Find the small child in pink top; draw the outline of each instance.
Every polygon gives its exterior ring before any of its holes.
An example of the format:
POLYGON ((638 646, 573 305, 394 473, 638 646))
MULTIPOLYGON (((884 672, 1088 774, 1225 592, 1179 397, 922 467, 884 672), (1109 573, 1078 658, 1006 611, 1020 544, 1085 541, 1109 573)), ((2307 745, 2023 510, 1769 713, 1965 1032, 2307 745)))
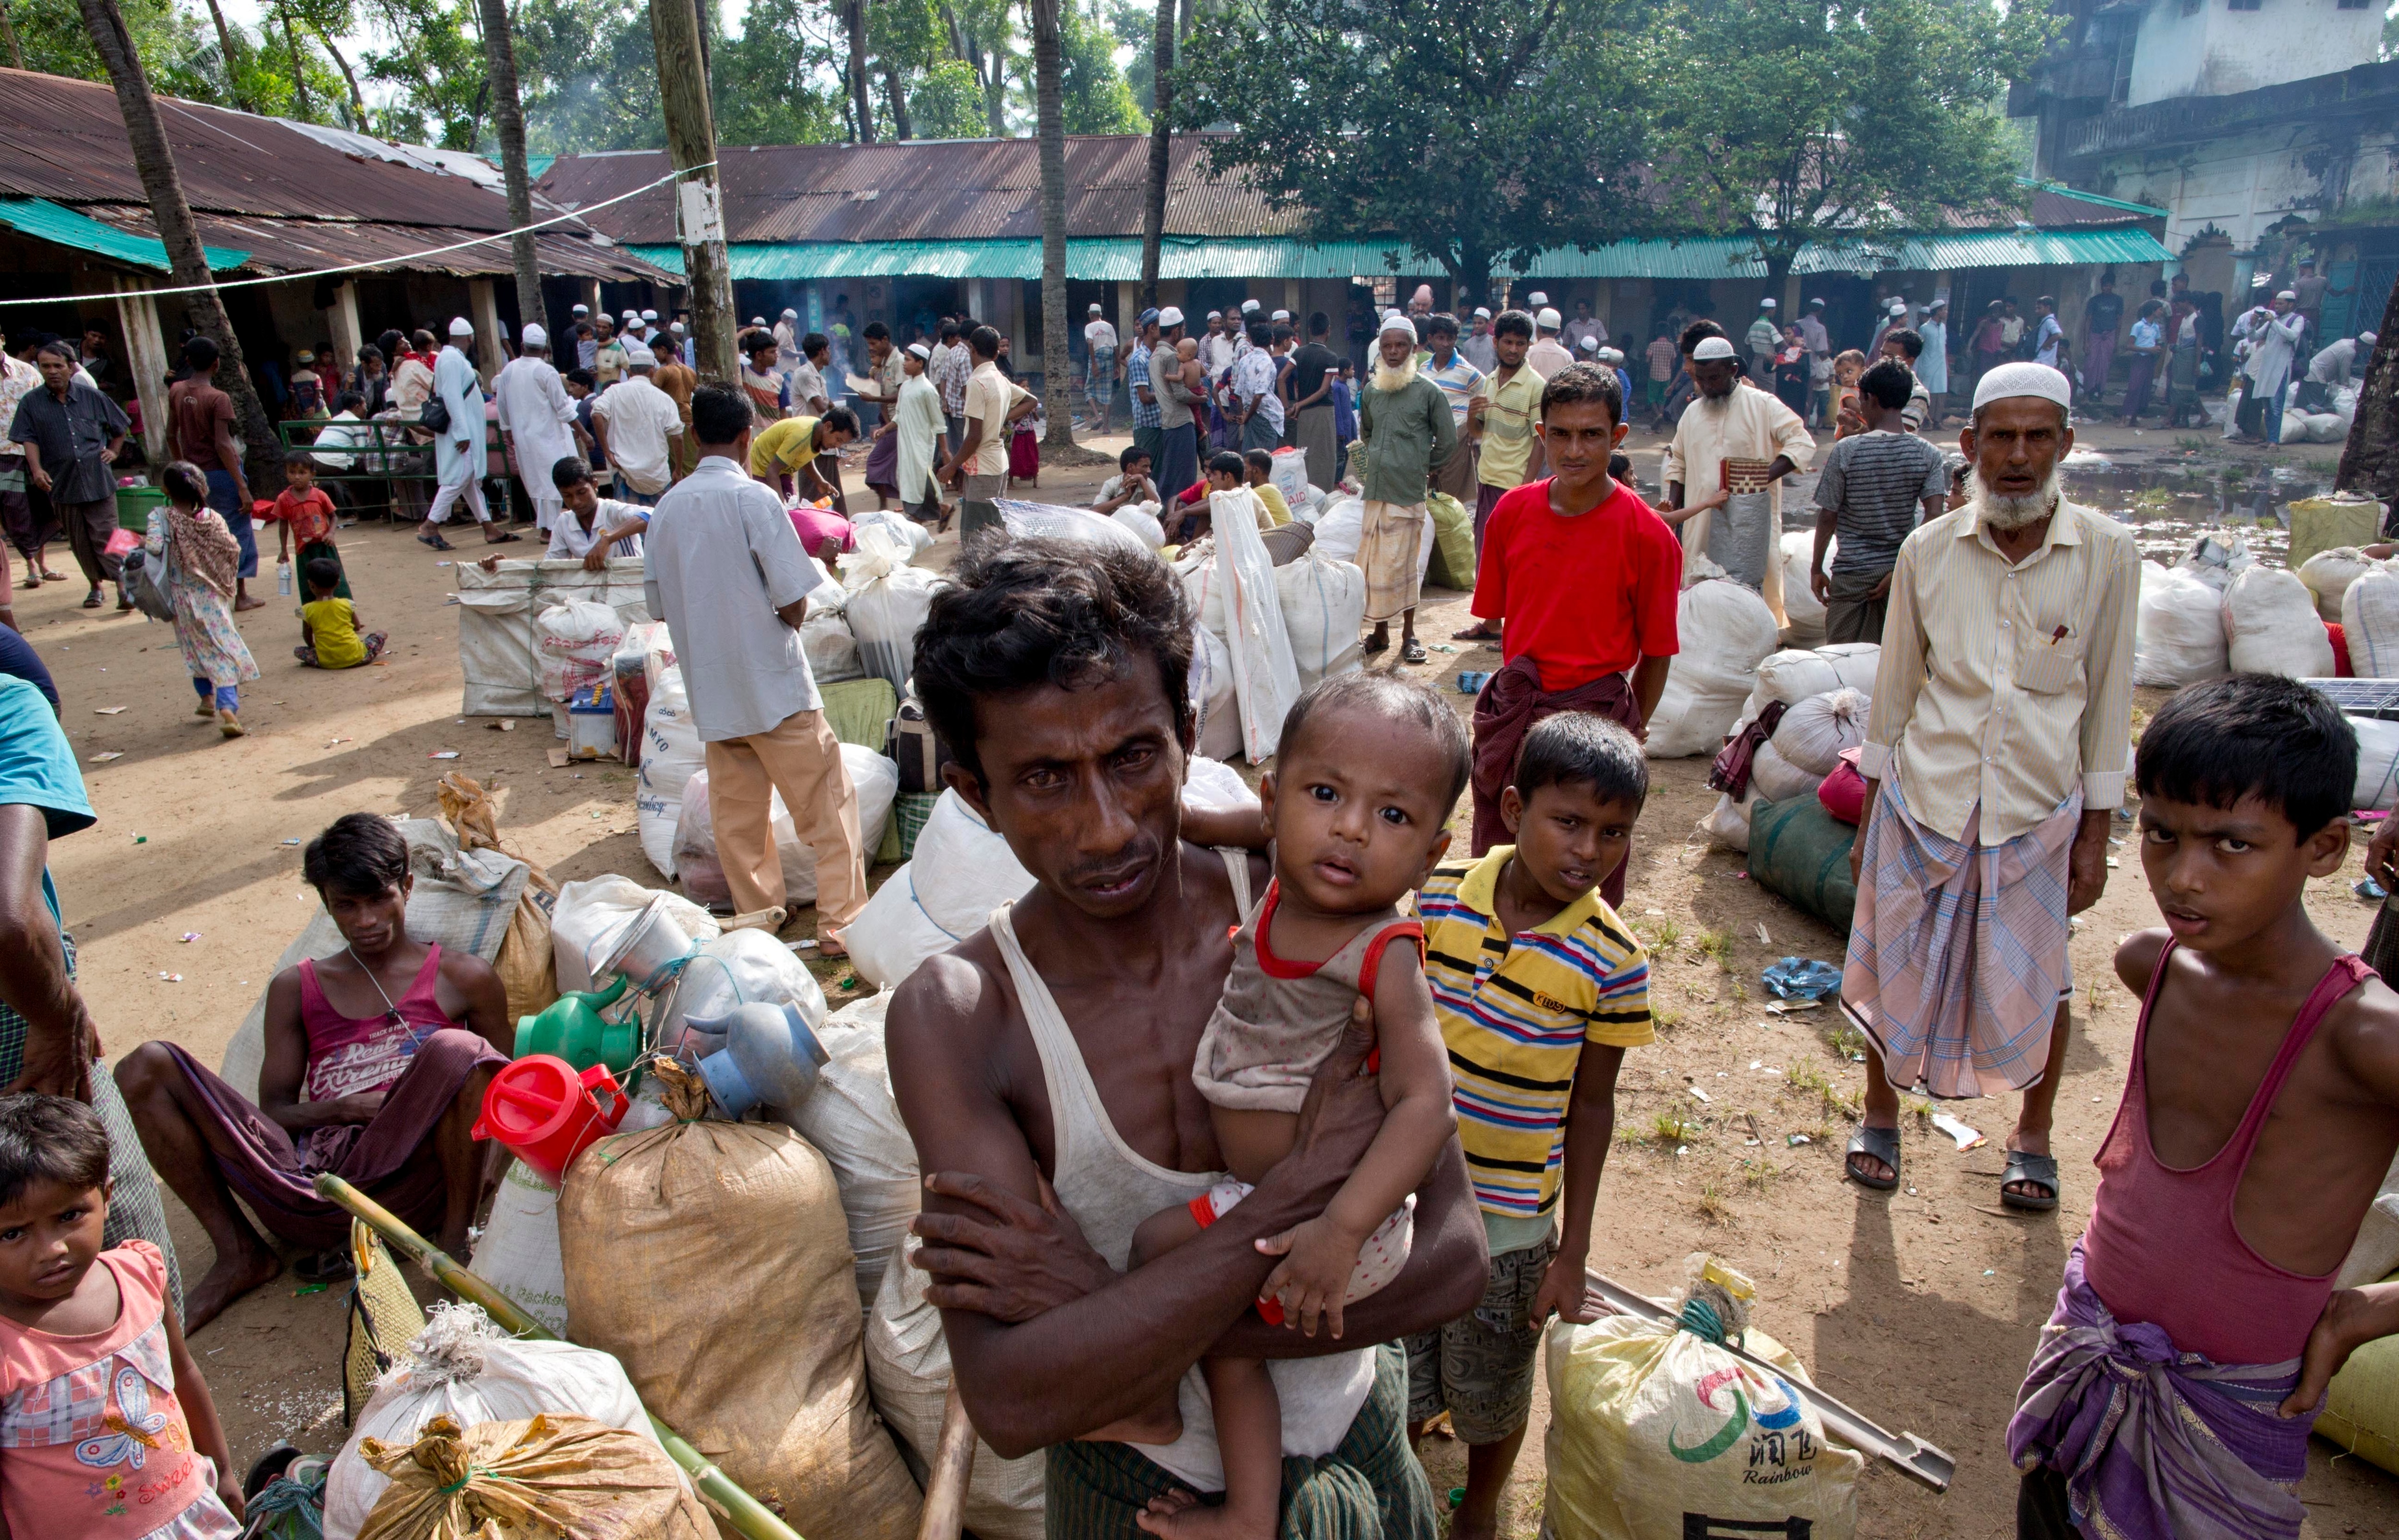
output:
POLYGON ((100 1116, 79 1101, 25 1092, 0 1098, 0 1537, 73 1535, 81 1540, 236 1540, 242 1503, 216 1410, 167 1299, 167 1270, 161 1252, 142 1239, 102 1251, 109 1191, 109 1141, 100 1116))

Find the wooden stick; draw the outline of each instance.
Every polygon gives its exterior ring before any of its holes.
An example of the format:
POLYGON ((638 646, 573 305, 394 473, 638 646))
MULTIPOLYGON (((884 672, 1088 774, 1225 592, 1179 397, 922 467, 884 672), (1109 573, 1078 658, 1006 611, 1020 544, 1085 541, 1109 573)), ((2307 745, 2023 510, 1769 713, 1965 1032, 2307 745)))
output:
MULTIPOLYGON (((501 1291, 422 1237, 406 1223, 337 1176, 321 1172, 313 1181, 318 1194, 355 1215, 459 1296, 483 1308, 495 1321, 519 1337, 559 1340, 501 1291)), ((705 1458, 669 1425, 652 1414, 649 1421, 662 1446, 698 1490, 747 1540, 802 1540, 796 1533, 705 1458)), ((956 1540, 956 1525, 944 1540, 956 1540)), ((964 1482, 959 1480, 961 1509, 964 1482)))
POLYGON ((967 1491, 976 1452, 977 1438, 954 1377, 945 1398, 935 1452, 928 1473, 925 1498, 916 1540, 959 1540, 967 1491))

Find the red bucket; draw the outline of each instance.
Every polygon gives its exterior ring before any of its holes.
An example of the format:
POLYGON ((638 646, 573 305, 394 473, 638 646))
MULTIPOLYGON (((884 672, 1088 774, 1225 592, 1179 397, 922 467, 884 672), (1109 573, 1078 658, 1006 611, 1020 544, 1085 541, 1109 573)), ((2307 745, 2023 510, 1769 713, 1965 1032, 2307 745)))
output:
POLYGON ((582 1151, 615 1129, 626 1111, 628 1100, 604 1064, 579 1073, 562 1058, 536 1053, 514 1060, 498 1073, 488 1087, 473 1138, 496 1141, 554 1184, 582 1151), (612 1104, 603 1110, 599 1099, 603 1093, 612 1104))

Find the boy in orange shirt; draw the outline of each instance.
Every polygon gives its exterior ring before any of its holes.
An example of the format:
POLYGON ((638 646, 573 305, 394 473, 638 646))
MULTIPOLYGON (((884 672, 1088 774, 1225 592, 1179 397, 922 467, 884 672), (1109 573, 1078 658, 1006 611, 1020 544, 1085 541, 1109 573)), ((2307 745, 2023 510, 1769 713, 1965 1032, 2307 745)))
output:
MULTIPOLYGON (((299 568, 304 572, 317 560, 332 561, 339 569, 341 559, 332 537, 337 512, 329 493, 314 485, 316 464, 309 451, 294 450, 285 455, 287 488, 276 498, 272 517, 279 523, 278 566, 285 562, 296 543, 299 568)), ((352 599, 345 572, 333 589, 332 597, 352 599)))

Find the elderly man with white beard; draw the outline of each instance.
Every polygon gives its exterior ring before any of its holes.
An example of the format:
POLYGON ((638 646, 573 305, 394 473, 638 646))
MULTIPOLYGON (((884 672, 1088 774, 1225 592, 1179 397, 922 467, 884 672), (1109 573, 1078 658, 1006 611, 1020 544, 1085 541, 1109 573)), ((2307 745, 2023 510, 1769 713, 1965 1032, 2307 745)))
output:
POLYGON ((1415 615, 1419 593, 1418 548, 1425 521, 1429 486, 1433 471, 1457 451, 1459 434, 1443 389, 1417 370, 1416 328, 1408 318, 1395 311, 1385 317, 1376 338, 1376 355, 1358 412, 1363 461, 1360 475, 1364 523, 1357 561, 1368 583, 1364 616, 1375 628, 1362 651, 1371 655, 1388 650, 1389 621, 1402 620, 1402 660, 1413 665, 1428 662, 1428 651, 1415 634, 1415 615))
POLYGON ((2060 1186, 2049 1132, 2070 1023, 2069 915, 2095 904, 2105 887, 2108 819, 2123 802, 2140 557, 2125 527, 2059 494, 2059 466, 2073 442, 2068 380, 2051 366, 2014 361, 1983 375, 1959 447, 1973 466, 1971 501, 1915 530, 1898 551, 1861 771, 1867 777, 1867 817, 1850 855, 1858 892, 1840 1006, 1871 1041, 1864 1118, 1846 1153, 1846 1174, 1866 1187, 1886 1191, 1899 1182, 1898 1091, 1913 1087, 1939 1099, 2025 1092, 2001 1181, 2001 1202, 2027 1211, 2054 1209, 2060 1186))

